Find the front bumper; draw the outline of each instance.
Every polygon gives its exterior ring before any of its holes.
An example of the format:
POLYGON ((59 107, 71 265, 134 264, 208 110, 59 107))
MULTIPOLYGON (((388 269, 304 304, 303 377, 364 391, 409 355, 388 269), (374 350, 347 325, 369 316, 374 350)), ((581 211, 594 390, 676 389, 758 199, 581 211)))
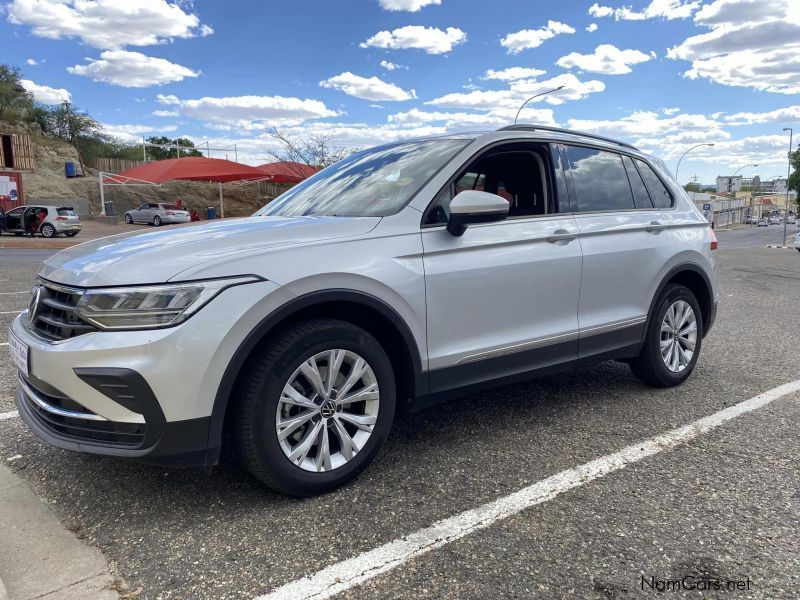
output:
POLYGON ((285 291, 272 282, 262 281, 227 289, 185 322, 173 328, 136 331, 98 331, 59 341, 44 340, 27 327, 27 310, 12 321, 11 332, 28 347, 29 374, 20 374, 20 387, 16 399, 20 416, 35 434, 57 447, 76 451, 139 459, 153 463, 192 466, 212 465, 218 459, 221 431, 210 430, 217 391, 226 368, 240 344, 265 314, 287 300, 285 291))

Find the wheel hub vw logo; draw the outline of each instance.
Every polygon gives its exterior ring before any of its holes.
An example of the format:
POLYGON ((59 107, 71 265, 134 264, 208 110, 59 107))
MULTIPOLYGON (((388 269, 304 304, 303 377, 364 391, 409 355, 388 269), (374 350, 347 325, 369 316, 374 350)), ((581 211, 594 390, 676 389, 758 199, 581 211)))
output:
POLYGON ((335 414, 336 410, 336 403, 331 400, 326 400, 322 405, 320 409, 320 413, 322 417, 326 418, 330 418, 335 414))
POLYGON ((35 321, 39 307, 40 300, 41 296, 41 286, 35 286, 32 291, 32 296, 28 308, 28 318, 31 323, 35 321))

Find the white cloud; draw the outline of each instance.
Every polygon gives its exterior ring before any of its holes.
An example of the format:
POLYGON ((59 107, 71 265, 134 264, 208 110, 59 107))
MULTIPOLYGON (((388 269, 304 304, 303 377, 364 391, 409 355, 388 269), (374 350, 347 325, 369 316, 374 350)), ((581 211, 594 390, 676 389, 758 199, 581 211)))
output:
POLYGON ((24 88, 32 94, 37 102, 49 105, 58 104, 71 100, 71 95, 66 89, 60 88, 54 88, 49 86, 37 84, 30 80, 23 79, 20 82, 24 88))
POLYGON ((531 29, 522 30, 506 35, 501 41, 501 45, 511 54, 515 54, 525 49, 530 49, 539 47, 543 42, 560 34, 571 34, 576 32, 573 27, 557 21, 549 20, 546 26, 535 30, 531 29))
POLYGON ((308 120, 338 116, 340 113, 329 109, 319 100, 277 96, 254 96, 223 97, 208 97, 180 101, 182 115, 204 121, 222 130, 238 129, 243 130, 262 130, 269 126, 298 125, 308 120))
POLYGON ((570 73, 565 73, 543 81, 539 81, 535 79, 525 79, 512 81, 507 89, 499 90, 480 90, 452 93, 430 100, 425 104, 447 108, 476 109, 517 108, 528 98, 536 94, 554 89, 560 86, 565 88, 534 100, 533 103, 544 102, 553 105, 558 105, 571 100, 578 100, 584 98, 590 94, 605 91, 605 83, 596 80, 582 81, 570 73))
POLYGON ((442 54, 450 52, 457 45, 465 42, 467 38, 466 33, 457 28, 449 27, 445 30, 432 27, 416 26, 405 26, 389 31, 380 31, 361 44, 360 47, 365 48, 372 47, 388 49, 420 49, 430 54, 442 54))
POLYGON ((30 66, 36 66, 40 64, 37 60, 32 58, 28 58, 27 60, 26 58, 26 64, 30 66))
POLYGON ((597 30, 598 29, 598 25, 595 23, 591 23, 585 28, 587 32, 589 32, 591 33, 597 30))
POLYGON ((611 44, 603 44, 598 46, 592 54, 582 54, 573 52, 556 60, 557 65, 567 69, 575 67, 583 71, 610 75, 617 74, 626 74, 632 72, 631 65, 646 62, 656 57, 654 52, 647 54, 638 50, 629 49, 621 50, 611 44))
POLYGON ((800 4, 795 0, 775 0, 763 3, 750 0, 716 0, 697 13, 695 21, 710 28, 708 32, 690 37, 666 52, 669 58, 690 61, 692 66, 683 76, 693 79, 705 78, 717 84, 738 87, 751 87, 758 90, 786 94, 800 94, 800 4))
POLYGON ((588 13, 592 16, 600 18, 611 16, 614 12, 613 8, 606 6, 601 6, 595 2, 588 10, 588 13))
POLYGON ((76 37, 89 46, 102 49, 116 49, 127 45, 144 46, 165 43, 174 38, 189 38, 208 35, 213 31, 210 27, 201 24, 197 15, 185 11, 186 2, 170 3, 164 0, 13 0, 7 8, 9 22, 14 24, 31 26, 34 36, 51 39, 76 37))
POLYGON ((385 60, 381 60, 379 64, 383 68, 388 71, 393 71, 403 69, 408 69, 408 67, 406 66, 395 63, 385 60))
MULTIPOLYGON (((446 130, 451 131, 480 128, 480 129, 497 128, 511 124, 516 114, 516 109, 510 108, 503 108, 480 112, 448 112, 426 111, 415 109, 400 113, 393 114, 388 117, 389 123, 407 126, 435 123, 443 124, 446 130)), ((525 108, 525 120, 545 125, 557 125, 552 109, 529 109, 525 108)))
POLYGON ((147 134, 156 134, 174 132, 178 127, 174 125, 160 126, 152 127, 154 126, 135 124, 116 124, 100 123, 103 132, 116 138, 128 141, 140 141, 143 136, 147 134))
POLYGON ((199 73, 165 59, 147 56, 141 53, 122 50, 109 50, 101 53, 99 59, 93 60, 85 65, 77 65, 67 68, 68 73, 90 77, 96 81, 101 81, 126 88, 140 88, 180 81, 190 77, 197 77, 199 73))
POLYGON ((637 11, 629 6, 622 6, 616 9, 608 6, 602 6, 596 3, 591 6, 588 11, 590 15, 599 18, 613 16, 617 20, 636 20, 659 19, 670 20, 688 18, 701 6, 701 2, 693 0, 653 0, 643 10, 637 11))
POLYGON ((723 116, 722 119, 731 126, 771 123, 791 124, 800 122, 800 105, 793 105, 766 112, 757 113, 751 112, 742 112, 723 116))
POLYGON ((181 105, 181 100, 177 96, 171 95, 157 94, 156 99, 157 102, 164 105, 181 105))
POLYGON ((171 110, 157 110, 152 112, 152 115, 158 117, 177 117, 181 114, 177 111, 171 110))
POLYGON ((319 85, 325 88, 335 89, 354 97, 375 101, 403 101, 417 98, 414 90, 407 91, 391 83, 386 82, 376 77, 367 78, 356 75, 350 72, 344 72, 326 80, 320 81, 319 85))
POLYGON ((495 80, 510 81, 528 78, 535 78, 546 73, 546 71, 534 68, 520 67, 512 67, 497 71, 492 69, 487 70, 483 78, 487 80, 495 80))
POLYGON ((429 5, 440 5, 442 0, 378 0, 382 8, 391 11, 399 11, 416 12, 429 5))
POLYGON ((643 137, 674 133, 695 132, 709 136, 709 132, 721 130, 723 124, 716 120, 701 114, 679 114, 669 117, 662 116, 655 112, 649 111, 637 111, 622 118, 613 120, 571 119, 568 123, 571 128, 620 138, 643 137))
MULTIPOLYGON (((674 107, 669 107, 661 109, 661 112, 666 115, 670 116, 680 112, 680 108, 674 107)), ((712 115, 715 119, 717 117, 713 115, 712 115)))

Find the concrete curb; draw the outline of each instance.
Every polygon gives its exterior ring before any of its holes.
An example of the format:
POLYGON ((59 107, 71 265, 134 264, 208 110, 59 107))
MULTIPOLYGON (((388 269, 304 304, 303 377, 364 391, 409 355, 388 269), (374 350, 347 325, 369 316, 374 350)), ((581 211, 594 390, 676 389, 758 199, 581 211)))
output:
POLYGON ((120 596, 108 586, 114 579, 100 550, 82 542, 62 526, 51 509, 38 498, 22 479, 18 477, 4 465, 0 464, 0 580, 0 600, 71 600, 117 600, 120 596))

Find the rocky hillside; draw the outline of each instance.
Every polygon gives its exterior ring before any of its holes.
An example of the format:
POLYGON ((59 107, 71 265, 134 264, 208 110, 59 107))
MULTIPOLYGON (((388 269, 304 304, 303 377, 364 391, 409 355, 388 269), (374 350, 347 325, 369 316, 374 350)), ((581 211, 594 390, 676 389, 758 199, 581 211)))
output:
MULTIPOLYGON (((100 192, 98 174, 94 169, 87 168, 85 177, 65 178, 64 162, 78 163, 78 156, 74 147, 60 140, 47 137, 24 124, 10 124, 0 122, 0 131, 7 133, 26 133, 30 135, 34 153, 35 167, 33 171, 22 172, 25 198, 28 203, 38 200, 72 200, 83 197, 88 200, 91 214, 100 213, 100 192)), ((105 191, 106 201, 112 201, 117 215, 146 202, 174 202, 180 199, 189 210, 196 210, 204 217, 207 207, 214 206, 219 213, 219 184, 200 182, 175 182, 167 182, 161 186, 106 186, 105 191)), ((225 209, 225 217, 250 215, 270 199, 260 194, 258 184, 244 184, 227 184, 223 186, 225 209)))

